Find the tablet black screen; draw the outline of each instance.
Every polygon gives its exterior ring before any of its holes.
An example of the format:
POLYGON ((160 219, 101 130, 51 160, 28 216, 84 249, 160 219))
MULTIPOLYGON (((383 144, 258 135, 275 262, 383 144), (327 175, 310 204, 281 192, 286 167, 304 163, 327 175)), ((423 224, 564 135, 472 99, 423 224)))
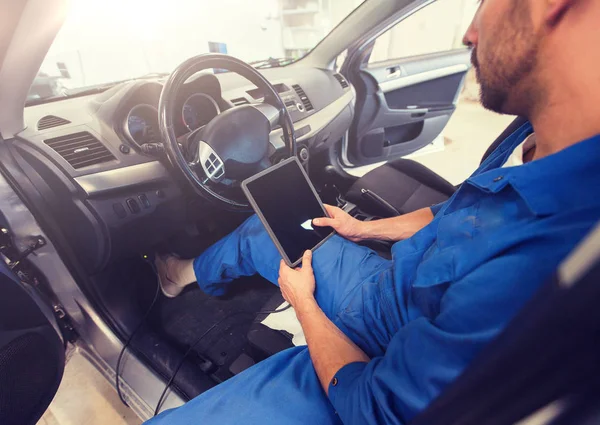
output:
POLYGON ((246 184, 247 188, 290 261, 294 263, 303 256, 304 251, 313 248, 334 231, 331 227, 312 227, 312 219, 325 216, 324 211, 296 161, 291 161, 246 184))

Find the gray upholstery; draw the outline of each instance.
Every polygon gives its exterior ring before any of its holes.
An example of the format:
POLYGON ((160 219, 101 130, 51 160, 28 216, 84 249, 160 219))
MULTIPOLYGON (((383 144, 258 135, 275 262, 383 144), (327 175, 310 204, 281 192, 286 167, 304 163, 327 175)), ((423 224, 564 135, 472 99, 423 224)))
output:
POLYGON ((346 195, 347 200, 359 206, 362 211, 374 215, 385 217, 408 213, 427 206, 431 206, 446 200, 454 193, 455 189, 450 183, 424 166, 412 160, 400 159, 385 164, 371 171, 355 182, 346 195), (392 211, 376 201, 374 195, 363 192, 366 190, 370 191, 390 204, 396 211, 392 211))
MULTIPOLYGON (((407 213, 443 202, 453 195, 456 188, 443 178, 426 167, 414 161, 405 159, 398 159, 389 162, 369 172, 355 182, 346 194, 346 199, 359 207, 363 212, 382 217, 388 217, 407 213)), ((484 155, 482 161, 486 159, 500 144, 504 140, 526 122, 525 118, 518 117, 504 131, 490 146, 484 155)))

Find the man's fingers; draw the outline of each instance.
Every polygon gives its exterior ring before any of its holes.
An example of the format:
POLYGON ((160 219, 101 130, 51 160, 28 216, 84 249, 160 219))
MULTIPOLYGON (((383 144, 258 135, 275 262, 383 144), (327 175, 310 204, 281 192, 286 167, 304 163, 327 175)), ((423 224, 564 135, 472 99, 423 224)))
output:
POLYGON ((288 298, 284 292, 282 290, 281 293, 285 301, 291 304, 288 298))
POLYGON ((327 212, 331 217, 335 217, 336 214, 338 210, 338 208, 328 204, 324 204, 325 209, 327 212))
POLYGON ((283 259, 280 262, 279 274, 280 276, 284 276, 289 268, 283 259))
POLYGON ((339 208, 326 204, 324 204, 325 209, 330 217, 326 217, 316 218, 312 221, 314 225, 322 227, 326 226, 335 227, 335 218, 338 212, 339 208))
POLYGON ((312 251, 308 250, 303 254, 302 263, 302 270, 308 270, 312 271, 312 251))
POLYGON ((332 206, 334 205, 324 204, 322 205, 325 207, 325 211, 327 211, 327 215, 330 217, 334 218, 340 214, 337 213, 341 210, 337 207, 332 206))
POLYGON ((320 227, 328 226, 332 227, 334 222, 334 219, 328 217, 325 217, 321 218, 317 218, 313 219, 313 224, 320 227))

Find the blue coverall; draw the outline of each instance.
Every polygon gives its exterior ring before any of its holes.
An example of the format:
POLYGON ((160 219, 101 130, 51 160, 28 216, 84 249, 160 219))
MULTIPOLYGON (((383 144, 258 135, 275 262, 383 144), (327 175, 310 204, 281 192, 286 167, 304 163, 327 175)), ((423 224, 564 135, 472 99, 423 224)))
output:
MULTIPOLYGON (((393 244, 393 260, 383 259, 371 250, 335 236, 314 252, 313 265, 317 284, 316 300, 327 316, 372 359, 369 363, 353 363, 342 368, 336 375, 338 385, 329 384, 329 398, 322 389, 305 346, 292 348, 273 356, 199 396, 180 408, 165 412, 148 423, 154 425, 238 424, 275 425, 335 424, 356 425, 405 424, 434 399, 502 329, 589 230, 600 216, 600 135, 579 143, 556 154, 516 167, 500 168, 513 150, 532 130, 531 124, 525 124, 502 143, 499 147, 447 202, 433 207, 435 219, 412 238, 393 244)), ((224 294, 227 283, 239 277, 259 273, 273 283, 277 282, 280 256, 259 220, 253 216, 234 232, 210 248, 194 261, 195 271, 200 287, 209 294, 224 294)))

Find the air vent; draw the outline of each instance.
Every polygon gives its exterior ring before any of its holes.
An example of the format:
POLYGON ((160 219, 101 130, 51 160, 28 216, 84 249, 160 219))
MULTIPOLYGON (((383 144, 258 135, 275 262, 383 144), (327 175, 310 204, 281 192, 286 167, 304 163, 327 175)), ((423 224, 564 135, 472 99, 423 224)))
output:
POLYGON ((38 121, 37 126, 37 130, 44 130, 55 127, 71 123, 71 122, 63 118, 51 115, 48 115, 43 117, 38 121))
POLYGON ((44 143, 50 147, 68 162, 73 168, 77 169, 93 165, 102 163, 116 159, 101 142, 88 132, 77 133, 45 140, 44 143))
POLYGON ((306 111, 310 111, 314 109, 312 104, 304 91, 300 86, 296 84, 297 85, 292 85, 292 87, 298 95, 303 104, 306 111))
POLYGON ((231 99, 231 102, 236 106, 238 106, 251 103, 246 99, 247 98, 241 97, 242 98, 231 99))
POLYGON ((344 87, 344 89, 349 87, 349 85, 345 78, 341 75, 342 74, 337 73, 333 75, 338 81, 340 84, 343 89, 344 87))

